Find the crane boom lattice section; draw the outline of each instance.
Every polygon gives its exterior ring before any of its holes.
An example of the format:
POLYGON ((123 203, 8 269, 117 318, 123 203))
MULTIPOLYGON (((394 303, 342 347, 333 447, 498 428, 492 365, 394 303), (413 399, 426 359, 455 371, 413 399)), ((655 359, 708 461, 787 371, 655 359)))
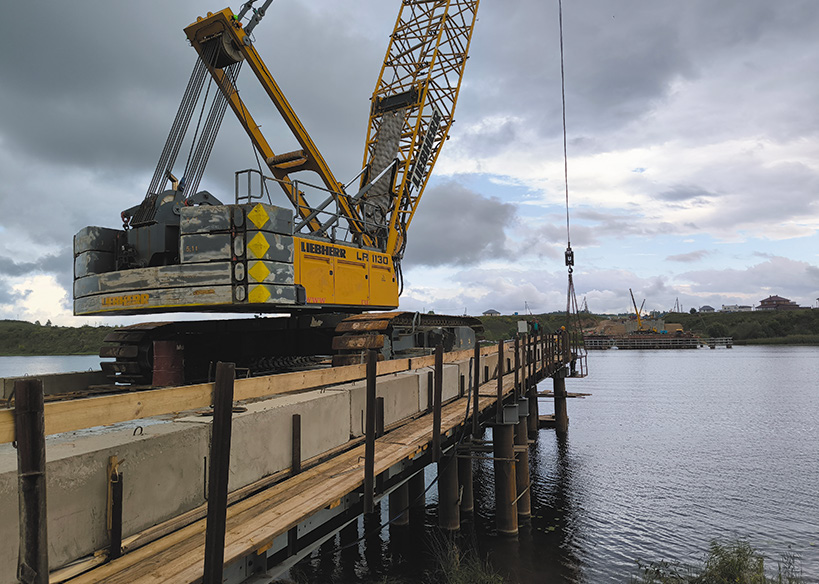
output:
POLYGON ((391 139, 381 134, 396 134, 392 127, 400 125, 397 147, 392 149, 397 162, 394 182, 395 190, 391 200, 385 200, 376 188, 369 196, 369 204, 382 207, 381 211, 389 220, 386 247, 387 254, 400 258, 406 242, 406 233, 444 141, 450 130, 480 0, 421 0, 403 2, 373 96, 364 163, 369 172, 361 181, 365 184, 369 176, 375 176, 384 166, 384 153, 380 143, 391 139))

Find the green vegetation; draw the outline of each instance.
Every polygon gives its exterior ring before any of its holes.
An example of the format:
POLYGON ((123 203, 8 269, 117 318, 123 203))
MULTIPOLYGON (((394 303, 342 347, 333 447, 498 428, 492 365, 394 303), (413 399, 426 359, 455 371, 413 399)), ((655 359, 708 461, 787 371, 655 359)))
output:
POLYGON ((700 566, 688 566, 663 561, 646 564, 639 562, 640 576, 631 580, 632 584, 800 584, 804 581, 797 563, 797 558, 792 554, 785 554, 778 564, 775 577, 766 574, 764 557, 745 541, 740 540, 727 544, 721 544, 715 541, 711 543, 708 553, 700 566))
MULTIPOLYGON (((479 317, 484 326, 484 338, 488 341, 496 341, 513 338, 517 330, 517 322, 522 320, 535 321, 548 332, 553 332, 561 327, 567 325, 566 312, 556 312, 536 315, 484 316, 479 317)), ((605 317, 587 314, 583 314, 580 325, 585 328, 594 326, 605 317)))
MULTIPOLYGON (((418 571, 418 575, 376 575, 360 577, 357 581, 363 584, 505 584, 506 579, 494 570, 489 561, 480 559, 473 547, 465 551, 448 536, 440 534, 432 536, 430 540, 425 540, 429 555, 430 564, 428 568, 418 571)), ((310 560, 307 560, 291 569, 289 580, 277 580, 275 584, 312 584, 319 581, 310 569, 310 560)), ((350 581, 332 576, 328 580, 325 576, 320 582, 348 582, 350 581)))
POLYGON ((709 337, 732 337, 740 344, 819 344, 819 310, 801 309, 789 311, 762 311, 731 313, 697 313, 693 314, 673 313, 664 316, 666 323, 681 323, 685 330, 709 337))
POLYGON ((433 573, 428 573, 425 582, 437 584, 504 584, 504 578, 493 569, 488 560, 481 560, 474 551, 464 551, 454 542, 441 538, 435 538, 432 543, 432 551, 436 561, 436 568, 433 573))
POLYGON ((109 327, 64 327, 52 326, 50 321, 44 325, 22 321, 2 320, 0 324, 0 355, 7 356, 58 355, 72 355, 97 354, 104 338, 113 328, 109 327))

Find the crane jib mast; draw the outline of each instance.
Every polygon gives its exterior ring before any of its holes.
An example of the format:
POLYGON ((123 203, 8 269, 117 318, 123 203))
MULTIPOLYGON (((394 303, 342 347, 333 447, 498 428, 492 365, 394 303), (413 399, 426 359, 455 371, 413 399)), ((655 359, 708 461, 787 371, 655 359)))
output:
MULTIPOLYGON (((446 2, 402 3, 373 96, 359 190, 350 195, 338 180, 256 50, 241 19, 228 8, 199 18, 184 31, 200 57, 144 201, 123 212, 123 230, 87 227, 75 236, 75 314, 132 314, 177 311, 275 312, 302 308, 387 309, 398 306, 400 266, 411 220, 451 124, 479 2, 450 0, 446 2), (237 173, 233 204, 222 204, 227 197, 196 190, 224 111, 229 107, 249 136, 262 166, 237 173), (263 132, 235 85, 241 65, 249 67, 298 144, 299 150, 278 153, 263 132), (186 135, 195 126, 199 141, 179 180, 173 167, 186 135), (202 132, 192 120, 203 93, 214 101, 202 132), (282 190, 291 210, 272 204, 269 191, 274 187, 282 190), (208 76, 216 89, 201 90, 208 76), (240 194, 242 179, 247 180, 247 194, 240 194)), ((265 12, 257 9, 251 20, 254 27, 265 12)))
POLYGON ((402 285, 400 268, 410 223, 451 124, 478 7, 478 0, 446 0, 431 2, 400 2, 399 14, 373 94, 361 173, 345 185, 340 183, 255 48, 249 34, 262 18, 269 1, 243 24, 252 7, 248 1, 237 16, 229 8, 199 18, 184 31, 199 56, 144 198, 139 204, 122 212, 122 229, 88 226, 74 236, 74 314, 132 315, 175 312, 290 313, 289 318, 146 323, 118 329, 107 337, 99 356, 116 358, 101 365, 116 383, 161 385, 207 380, 214 361, 231 361, 255 374, 284 370, 295 363, 310 367, 315 356, 333 354, 333 365, 361 362, 361 349, 378 349, 385 358, 418 353, 443 342, 446 350, 470 348, 481 325, 477 319, 397 313, 355 314, 397 308, 402 285), (235 172, 233 199, 198 189, 223 116, 229 107, 251 140, 256 166, 235 172), (240 69, 249 67, 299 148, 282 152, 265 136, 237 86, 240 69), (154 367, 157 361, 179 363, 173 375, 154 367), (284 206, 274 204, 270 190, 284 193, 284 206), (357 191, 346 192, 357 179, 357 191))

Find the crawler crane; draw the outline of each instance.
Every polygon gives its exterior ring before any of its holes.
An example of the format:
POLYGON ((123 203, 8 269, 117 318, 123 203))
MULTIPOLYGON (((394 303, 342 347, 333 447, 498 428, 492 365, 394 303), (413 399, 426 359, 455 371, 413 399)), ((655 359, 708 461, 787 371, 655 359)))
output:
POLYGON ((122 212, 122 228, 85 227, 74 238, 74 315, 142 315, 185 311, 219 313, 285 314, 289 317, 149 323, 122 328, 109 335, 99 355, 115 359, 102 365, 116 383, 154 385, 205 380, 214 360, 231 361, 256 374, 299 365, 334 352, 333 364, 360 362, 362 350, 375 348, 387 359, 443 343, 447 349, 472 347, 480 322, 476 319, 393 312, 397 307, 402 285, 401 262, 407 242, 407 233, 433 167, 450 130, 480 0, 403 1, 372 97, 362 170, 348 185, 339 182, 253 45, 253 32, 272 0, 255 9, 251 0, 236 15, 228 8, 197 19, 183 31, 199 56, 147 192, 141 203, 122 212), (259 167, 236 172, 233 201, 225 204, 226 194, 197 190, 222 119, 228 105, 250 137, 259 167), (245 63, 252 71, 300 148, 276 153, 237 90, 237 75, 245 63), (289 208, 273 205, 270 190, 281 190, 289 208), (180 153, 189 155, 181 172, 174 168, 180 153), (156 375, 159 369, 171 369, 171 377, 156 375))

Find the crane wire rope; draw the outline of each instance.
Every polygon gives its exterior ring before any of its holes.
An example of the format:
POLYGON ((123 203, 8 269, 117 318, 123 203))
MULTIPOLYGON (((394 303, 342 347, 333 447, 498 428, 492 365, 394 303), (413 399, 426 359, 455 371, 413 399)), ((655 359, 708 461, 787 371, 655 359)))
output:
MULTIPOLYGON (((563 143, 564 165, 565 202, 566 210, 566 226, 568 250, 571 249, 569 204, 568 169, 567 142, 566 104, 565 93, 564 53, 563 30, 563 23, 562 0, 558 0, 559 14, 559 34, 560 56, 561 86, 562 112, 563 143)), ((570 264, 569 272, 571 275, 572 269, 570 264)))
POLYGON ((558 0, 559 18, 559 34, 562 114, 563 142, 564 172, 566 220, 567 247, 565 253, 565 261, 568 271, 568 280, 566 310, 567 331, 572 352, 571 375, 583 377, 587 374, 586 359, 586 349, 582 342, 582 328, 579 318, 579 313, 573 279, 574 253, 571 247, 569 195, 568 172, 567 135, 565 81, 562 0, 558 0), (575 369, 579 363, 580 371, 575 369))

